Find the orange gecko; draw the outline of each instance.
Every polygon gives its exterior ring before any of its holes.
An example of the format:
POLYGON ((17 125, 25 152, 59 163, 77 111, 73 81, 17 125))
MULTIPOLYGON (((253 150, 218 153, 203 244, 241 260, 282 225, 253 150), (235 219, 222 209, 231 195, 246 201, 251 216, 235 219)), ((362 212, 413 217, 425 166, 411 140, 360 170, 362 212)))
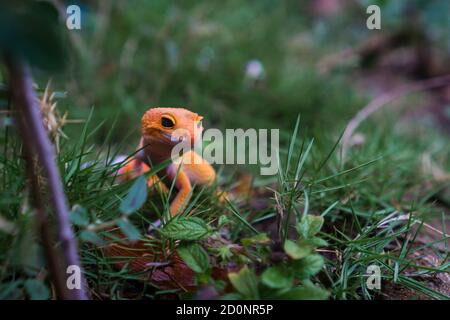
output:
MULTIPOLYGON (((136 156, 125 166, 119 170, 119 180, 127 180, 143 174, 149 171, 151 167, 169 160, 169 165, 163 170, 159 171, 157 176, 148 177, 148 185, 166 193, 173 184, 177 192, 170 205, 170 215, 174 216, 182 212, 188 204, 191 196, 193 185, 203 185, 211 184, 216 178, 216 173, 212 166, 198 154, 189 148, 179 157, 172 157, 172 151, 182 141, 184 146, 194 146, 197 141, 201 139, 202 129, 202 116, 183 108, 151 108, 143 116, 141 122, 141 138, 136 156)), ((112 242, 102 248, 105 255, 114 258, 114 265, 121 269, 126 266, 131 273, 142 273, 144 279, 148 279, 163 289, 181 289, 188 292, 196 288, 195 273, 184 263, 175 250, 169 258, 160 250, 150 250, 148 240, 125 241, 112 242), (153 266, 161 261, 170 263, 157 267, 153 266)), ((226 272, 217 268, 213 268, 213 273, 216 278, 226 281, 226 272)), ((227 193, 218 190, 218 197, 221 202, 228 197, 227 193)), ((146 235, 147 239, 151 239, 152 235, 146 235)))
POLYGON ((151 176, 148 181, 148 186, 154 186, 166 192, 173 182, 177 193, 170 206, 170 212, 173 217, 182 211, 187 205, 191 196, 193 185, 203 185, 212 183, 216 177, 216 172, 211 165, 193 150, 186 151, 175 162, 172 156, 172 151, 175 146, 182 141, 187 142, 192 146, 201 138, 202 130, 202 116, 183 108, 150 108, 143 116, 141 122, 141 139, 138 147, 139 151, 132 161, 119 170, 120 178, 126 180, 142 174, 150 170, 151 165, 155 166, 169 159, 170 163, 165 169, 158 172, 158 176, 151 176))

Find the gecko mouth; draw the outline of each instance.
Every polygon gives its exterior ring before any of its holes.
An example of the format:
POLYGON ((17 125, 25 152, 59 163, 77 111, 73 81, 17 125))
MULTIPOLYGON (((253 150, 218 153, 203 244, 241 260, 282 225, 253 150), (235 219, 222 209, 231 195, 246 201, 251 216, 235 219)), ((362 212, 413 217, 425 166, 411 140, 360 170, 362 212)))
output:
POLYGON ((164 132, 159 132, 159 135, 156 136, 151 134, 147 134, 145 135, 147 140, 157 140, 160 142, 165 142, 168 144, 176 144, 187 140, 187 137, 184 135, 176 135, 164 132))
POLYGON ((166 138, 167 139, 171 141, 173 143, 177 143, 187 140, 187 137, 185 136, 178 136, 171 134, 163 134, 166 138))

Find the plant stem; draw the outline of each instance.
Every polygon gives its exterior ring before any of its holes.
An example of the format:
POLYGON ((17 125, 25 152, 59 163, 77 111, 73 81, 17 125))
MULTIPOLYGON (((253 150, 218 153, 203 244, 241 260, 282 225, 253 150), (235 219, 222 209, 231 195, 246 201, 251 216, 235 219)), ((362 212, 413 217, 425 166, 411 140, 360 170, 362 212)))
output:
MULTIPOLYGON (((55 213, 57 224, 57 232, 58 238, 62 251, 62 268, 57 268, 51 271, 56 274, 52 275, 58 279, 65 279, 67 267, 71 265, 75 265, 81 267, 78 255, 76 240, 69 221, 69 213, 63 188, 59 173, 56 164, 54 150, 45 130, 36 97, 32 85, 32 80, 28 66, 23 62, 16 59, 10 56, 6 56, 6 63, 9 72, 10 86, 14 106, 17 110, 17 114, 18 122, 21 122, 20 131, 23 140, 24 146, 32 157, 26 160, 31 162, 35 156, 42 169, 48 185, 49 193, 49 199, 55 213)), ((65 284, 58 281, 54 284, 59 286, 58 291, 61 299, 87 299, 83 285, 78 289, 69 290, 65 284)), ((33 190, 35 199, 41 197, 39 190, 33 190)), ((31 174, 36 175, 35 170, 28 170, 31 174)), ((49 267, 55 268, 50 260, 49 267)), ((47 225, 47 223, 43 224, 40 220, 40 226, 47 225)), ((81 283, 85 284, 83 277, 81 283)), ((45 203, 41 198, 41 204, 45 203)), ((42 206, 38 211, 44 209, 42 206)), ((43 238, 46 239, 45 232, 43 238)), ((54 250, 51 251, 55 254, 54 250)))
POLYGON ((350 142, 353 134, 360 124, 372 114, 389 103, 412 92, 422 91, 440 87, 449 86, 450 84, 450 74, 422 80, 405 85, 399 88, 383 94, 375 98, 355 115, 347 125, 342 137, 342 147, 341 152, 343 161, 344 161, 349 148, 351 147, 350 142))

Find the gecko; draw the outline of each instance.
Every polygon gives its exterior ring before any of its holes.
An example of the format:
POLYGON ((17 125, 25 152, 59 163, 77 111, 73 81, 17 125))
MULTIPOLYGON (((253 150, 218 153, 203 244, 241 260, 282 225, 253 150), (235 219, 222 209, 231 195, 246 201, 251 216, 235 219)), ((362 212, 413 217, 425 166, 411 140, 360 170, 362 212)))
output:
POLYGON ((177 193, 170 204, 170 213, 172 217, 182 212, 189 202, 192 192, 193 185, 211 185, 216 178, 216 172, 212 165, 192 149, 185 152, 175 161, 172 156, 173 149, 178 143, 188 140, 191 146, 200 141, 203 128, 202 123, 203 117, 184 108, 160 107, 154 107, 145 112, 141 120, 141 137, 136 155, 130 162, 120 169, 118 173, 121 180, 127 180, 148 172, 153 167, 169 159, 169 164, 164 170, 160 170, 156 176, 150 176, 147 181, 149 187, 154 186, 162 192, 168 192, 168 188, 173 183, 177 193), (180 135, 175 135, 180 131, 185 132, 180 135))
MULTIPOLYGON (((211 185, 217 178, 216 172, 210 163, 192 149, 187 150, 179 157, 173 157, 172 152, 179 143, 187 140, 192 148, 198 142, 200 142, 203 129, 202 123, 203 117, 184 108, 168 108, 154 107, 145 112, 141 120, 141 136, 136 155, 124 166, 118 172, 118 179, 124 181, 135 178, 150 171, 152 167, 169 160, 168 166, 147 178, 147 185, 165 193, 169 193, 169 187, 173 184, 176 194, 170 204, 169 210, 172 217, 183 212, 189 203, 194 185, 211 185), (181 129, 185 132, 181 136, 174 134, 181 129)), ((149 244, 145 239, 131 242, 112 242, 101 248, 106 256, 115 257, 114 263, 116 267, 121 269, 126 266, 131 273, 144 273, 148 277, 145 271, 152 269, 150 276, 152 281, 162 288, 169 289, 181 289, 185 291, 191 291, 196 288, 195 273, 184 263, 175 250, 169 259, 170 263, 159 268, 152 268, 151 264, 160 261, 167 261, 166 252, 155 250, 149 250, 149 244)), ((220 202, 230 199, 230 194, 217 187, 216 194, 220 202)), ((217 278, 226 280, 220 270, 213 269, 213 272, 217 272, 217 278)), ((146 238, 151 239, 152 235, 147 233, 146 238)))

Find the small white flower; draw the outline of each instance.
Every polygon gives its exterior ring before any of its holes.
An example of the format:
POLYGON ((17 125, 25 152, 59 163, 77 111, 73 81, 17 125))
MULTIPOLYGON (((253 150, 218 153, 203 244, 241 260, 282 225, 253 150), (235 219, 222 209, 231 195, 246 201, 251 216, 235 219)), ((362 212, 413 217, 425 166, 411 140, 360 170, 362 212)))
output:
POLYGON ((251 60, 247 62, 246 67, 245 76, 248 78, 255 80, 259 80, 264 78, 265 76, 265 70, 263 65, 261 61, 259 60, 251 60))

